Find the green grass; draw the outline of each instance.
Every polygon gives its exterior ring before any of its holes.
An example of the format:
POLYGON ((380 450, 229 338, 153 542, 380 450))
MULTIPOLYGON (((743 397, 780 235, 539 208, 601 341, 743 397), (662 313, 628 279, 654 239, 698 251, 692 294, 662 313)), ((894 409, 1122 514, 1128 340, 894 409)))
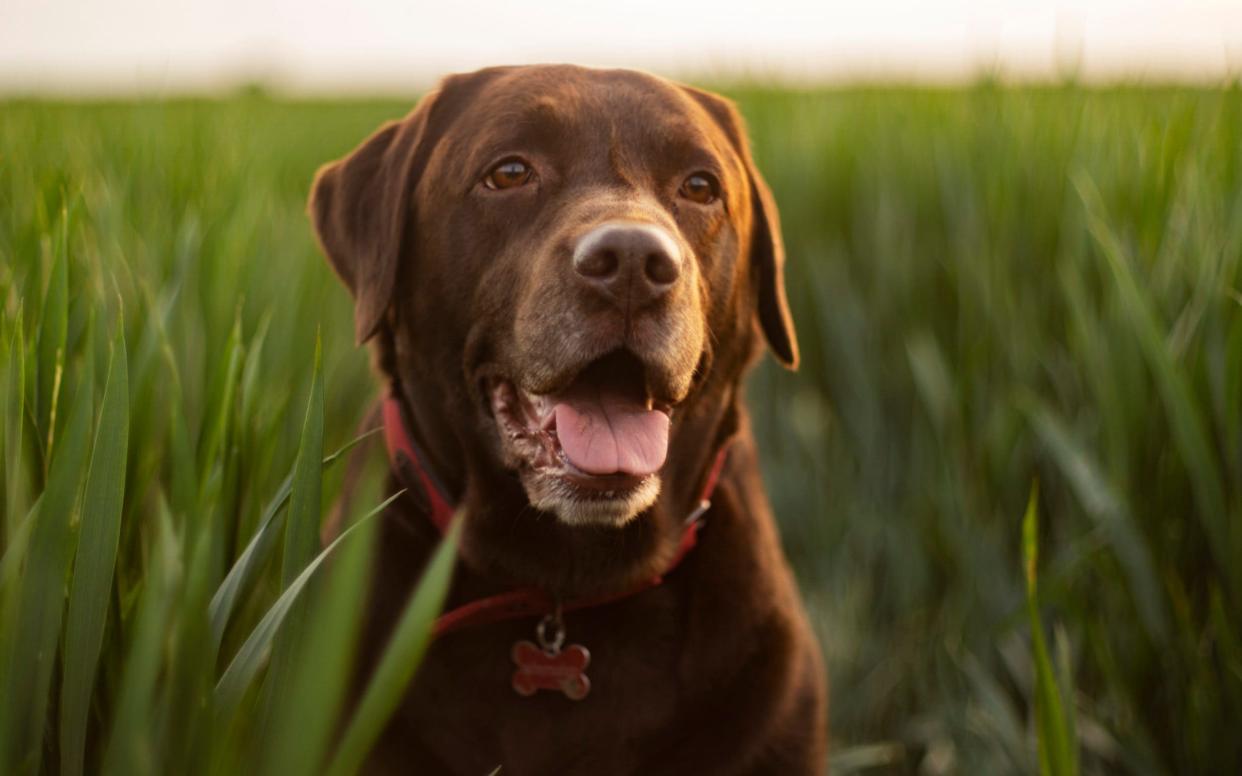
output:
MULTIPOLYGON (((824 92, 735 89, 780 206, 804 366, 796 375, 764 363, 749 391, 773 504, 830 668, 835 771, 905 773, 1220 773, 1242 768, 1242 761, 1242 393, 1242 95, 1239 90, 980 86, 957 90, 858 89, 824 92), (1023 516, 1033 479, 1042 485, 1024 524, 1023 516)), ((245 762, 272 772, 325 768, 348 772, 392 704, 382 689, 351 722, 338 717, 371 533, 364 520, 320 570, 313 528, 340 488, 341 469, 327 453, 350 442, 374 385, 365 353, 353 349, 350 303, 315 248, 303 208, 311 173, 411 102, 282 102, 251 95, 221 100, 0 104, 0 505, 0 772, 229 773, 245 762), (337 726, 349 730, 345 749, 259 748, 258 740, 337 726)), ((386 672, 401 681, 416 665, 436 585, 414 600, 386 672)), ((363 506, 380 503, 376 461, 363 506)))

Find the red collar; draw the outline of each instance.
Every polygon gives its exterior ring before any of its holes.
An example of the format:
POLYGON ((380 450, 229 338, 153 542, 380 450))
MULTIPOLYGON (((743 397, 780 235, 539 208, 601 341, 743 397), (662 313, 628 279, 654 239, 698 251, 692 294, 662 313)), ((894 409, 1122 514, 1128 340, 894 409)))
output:
POLYGON ((414 442, 407 432, 399 400, 390 396, 384 400, 382 407, 385 438, 390 464, 403 482, 420 487, 426 497, 431 521, 441 533, 445 533, 453 516, 454 511, 443 485, 432 476, 428 467, 424 464, 425 456, 420 455, 414 442))
MULTIPOLYGON (((567 612, 602 605, 626 598, 661 584, 665 576, 676 568, 697 543, 697 536, 727 456, 727 446, 722 446, 717 453, 704 483, 697 506, 687 518, 679 546, 672 560, 662 573, 617 593, 559 602, 539 587, 526 587, 476 600, 442 614, 433 627, 433 638, 467 627, 526 617, 547 615, 556 610, 567 612)), ((386 443, 390 464, 404 482, 422 489, 429 507, 431 521, 441 533, 445 532, 453 516, 454 510, 443 486, 433 475, 406 429, 399 400, 390 396, 384 400, 382 409, 386 443)))

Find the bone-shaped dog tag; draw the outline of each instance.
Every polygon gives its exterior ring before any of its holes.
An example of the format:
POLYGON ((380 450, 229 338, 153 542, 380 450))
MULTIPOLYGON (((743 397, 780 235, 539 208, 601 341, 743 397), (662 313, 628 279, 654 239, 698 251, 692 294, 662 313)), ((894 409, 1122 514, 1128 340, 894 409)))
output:
POLYGON ((529 696, 540 690, 559 690, 569 699, 580 700, 586 696, 590 689, 590 681, 584 672, 590 660, 589 650, 580 645, 572 644, 562 650, 546 651, 529 641, 523 640, 515 643, 511 652, 512 658, 517 667, 512 678, 512 685, 517 694, 529 696))

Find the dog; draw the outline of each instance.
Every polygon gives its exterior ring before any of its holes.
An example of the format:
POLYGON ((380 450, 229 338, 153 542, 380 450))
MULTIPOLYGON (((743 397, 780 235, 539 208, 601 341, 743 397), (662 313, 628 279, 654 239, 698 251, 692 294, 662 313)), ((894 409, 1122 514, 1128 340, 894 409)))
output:
POLYGON ((743 401, 742 378, 767 344, 779 363, 795 369, 799 352, 784 288, 784 255, 776 206, 752 159, 743 123, 734 105, 717 95, 639 72, 551 65, 491 68, 447 78, 402 120, 386 124, 345 158, 319 169, 308 208, 322 251, 354 299, 357 342, 368 343, 387 390, 383 408, 393 487, 409 489, 384 513, 360 656, 362 678, 376 662, 454 507, 463 514, 455 575, 434 641, 367 765, 375 773, 502 774, 812 774, 825 770, 827 690, 821 657, 776 534, 743 401))

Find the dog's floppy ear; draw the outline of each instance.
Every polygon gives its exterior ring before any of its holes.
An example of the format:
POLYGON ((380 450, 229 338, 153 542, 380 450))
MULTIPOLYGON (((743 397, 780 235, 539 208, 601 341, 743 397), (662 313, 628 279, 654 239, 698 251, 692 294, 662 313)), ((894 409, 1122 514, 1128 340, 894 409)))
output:
POLYGON ((747 163, 755 221, 752 227, 751 260, 758 267, 759 277, 758 317, 770 347, 783 365, 792 370, 797 369, 800 357, 794 325, 787 301, 784 277, 785 254, 776 205, 770 190, 747 154, 747 163))
POLYGON ((356 338, 360 345, 374 335, 391 303, 402 247, 412 220, 412 190, 416 182, 429 119, 438 94, 433 93, 423 98, 407 118, 385 124, 345 158, 324 166, 316 173, 309 200, 309 211, 320 245, 332 266, 354 297, 356 338))
POLYGON ((746 167, 753 217, 751 230, 750 261, 758 276, 758 298, 757 317, 768 344, 779 361, 789 369, 797 369, 799 353, 794 325, 788 306, 784 281, 785 254, 776 205, 771 193, 753 161, 742 118, 732 103, 714 94, 683 85, 684 90, 706 110, 725 133, 746 167))

